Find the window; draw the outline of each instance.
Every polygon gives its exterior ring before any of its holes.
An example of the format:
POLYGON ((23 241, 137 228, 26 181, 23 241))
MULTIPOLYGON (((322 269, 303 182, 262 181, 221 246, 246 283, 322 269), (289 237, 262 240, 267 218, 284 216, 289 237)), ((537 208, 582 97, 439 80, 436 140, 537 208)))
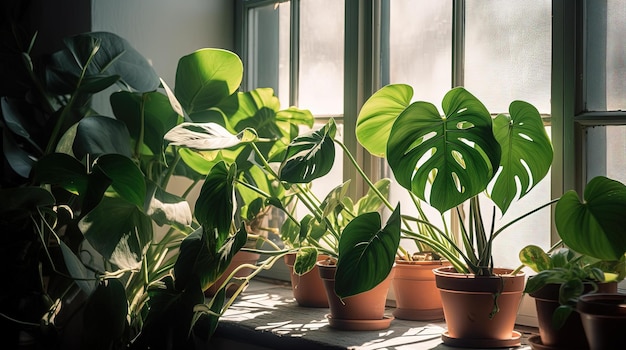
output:
MULTIPOLYGON (((538 108, 553 139, 555 157, 551 173, 538 187, 506 214, 514 217, 554 198, 572 188, 580 190, 585 181, 596 175, 606 175, 625 182, 626 171, 626 50, 620 39, 626 28, 626 1, 544 0, 515 1, 499 0, 376 0, 369 2, 354 0, 296 0, 286 1, 240 0, 242 10, 250 20, 240 26, 245 28, 241 46, 249 69, 246 89, 258 86, 275 86, 282 100, 311 110, 322 121, 331 116, 343 123, 345 143, 355 150, 354 122, 360 106, 372 92, 389 83, 407 83, 415 88, 415 98, 439 104, 445 92, 453 86, 462 85, 481 99, 493 114, 507 112, 509 102, 515 99, 527 100, 538 108), (272 21, 252 21, 254 12, 272 21), (272 73, 272 79, 259 79, 264 73, 272 73), (275 40, 265 45, 259 45, 264 40, 275 40)), ((545 210, 511 228, 496 241, 495 264, 502 266, 518 266, 517 253, 524 244, 533 243, 547 248, 559 238, 551 229, 551 212, 545 210)), ((361 155, 360 160, 375 179, 392 173, 381 163, 361 155)), ((393 201, 403 200, 402 191, 392 191, 393 201)), ((351 174, 339 171, 332 178, 350 178, 351 174)), ((505 216, 498 221, 505 224, 508 220, 505 216)))

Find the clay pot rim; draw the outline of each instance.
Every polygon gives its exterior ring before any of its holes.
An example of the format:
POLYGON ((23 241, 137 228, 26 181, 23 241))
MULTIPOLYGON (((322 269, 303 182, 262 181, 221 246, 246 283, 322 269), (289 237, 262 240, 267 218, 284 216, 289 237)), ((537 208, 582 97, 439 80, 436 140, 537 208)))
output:
POLYGON ((525 277, 525 272, 521 271, 514 275, 510 274, 515 270, 508 268, 493 268, 495 276, 475 276, 475 274, 469 273, 465 273, 457 272, 455 268, 451 266, 444 266, 442 267, 436 268, 432 271, 437 275, 446 277, 461 278, 468 278, 486 279, 491 278, 491 279, 503 277, 525 277))
POLYGON ((594 315, 602 317, 626 317, 626 294, 616 293, 589 293, 591 294, 586 294, 579 297, 576 308, 579 313, 594 315))
POLYGON ((423 266, 425 265, 429 266, 430 265, 442 266, 449 263, 448 260, 442 260, 422 261, 409 261, 401 259, 396 259, 395 262, 398 265, 406 266, 417 265, 423 266))
POLYGON ((474 274, 457 272, 453 267, 440 267, 433 269, 437 286, 441 290, 470 292, 471 293, 522 293, 525 285, 525 274, 521 272, 515 275, 510 274, 514 269, 500 268, 494 268, 495 276, 475 276, 474 274))

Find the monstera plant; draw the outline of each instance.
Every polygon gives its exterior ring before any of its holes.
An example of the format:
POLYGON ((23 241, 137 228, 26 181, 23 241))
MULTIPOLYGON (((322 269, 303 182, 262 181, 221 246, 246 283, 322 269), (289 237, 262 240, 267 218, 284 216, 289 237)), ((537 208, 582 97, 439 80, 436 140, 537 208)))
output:
POLYGON ((408 229, 405 236, 422 242, 450 261, 459 272, 470 272, 480 275, 493 275, 492 244, 504 229, 526 216, 520 217, 496 230, 488 230, 483 223, 480 201, 486 197, 504 213, 516 199, 523 197, 548 173, 552 160, 552 147, 537 109, 528 103, 521 101, 511 102, 508 114, 501 114, 493 118, 482 102, 463 87, 451 89, 442 100, 443 114, 432 103, 420 101, 411 103, 413 96, 412 87, 402 84, 394 84, 381 88, 364 105, 357 120, 357 136, 360 143, 372 154, 386 159, 398 183, 421 201, 426 202, 443 214, 452 210, 466 224, 461 226, 462 243, 455 242, 449 233, 436 227, 425 217, 418 218, 418 222, 436 231, 436 235, 415 234, 408 229), (465 219, 456 208, 464 204, 469 207, 469 215, 465 219), (447 246, 441 245, 442 240, 448 242, 447 246))

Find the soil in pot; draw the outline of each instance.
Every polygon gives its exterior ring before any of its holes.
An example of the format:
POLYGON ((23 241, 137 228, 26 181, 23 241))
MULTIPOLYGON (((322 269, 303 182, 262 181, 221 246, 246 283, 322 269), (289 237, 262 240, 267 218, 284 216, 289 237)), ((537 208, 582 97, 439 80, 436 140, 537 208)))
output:
POLYGON ((341 299, 334 293, 336 265, 330 264, 326 261, 321 261, 316 264, 319 268, 319 273, 323 281, 330 308, 330 313, 327 317, 329 321, 329 325, 333 328, 344 330, 379 330, 388 328, 394 317, 385 315, 385 306, 387 294, 392 280, 394 271, 393 269, 385 280, 371 290, 349 297, 341 299))
POLYGON ((518 309, 525 283, 525 274, 510 275, 511 269, 494 268, 496 276, 484 277, 477 277, 471 274, 458 274, 453 267, 442 267, 434 270, 435 277, 437 286, 440 290, 446 323, 448 329, 442 336, 444 344, 462 347, 481 347, 486 348, 509 347, 521 345, 521 334, 513 330, 518 309), (498 312, 493 312, 497 302, 498 312))
POLYGON ((582 296, 578 299, 577 306, 577 311, 579 312, 588 342, 590 350, 622 349, 626 349, 626 336, 623 334, 626 329, 626 295, 615 293, 591 293, 582 296))
MULTIPOLYGON (((206 297, 211 297, 215 295, 228 276, 239 266, 243 264, 256 264, 261 254, 244 251, 238 251, 233 257, 229 265, 220 278, 204 292, 206 297)), ((232 296, 242 283, 236 279, 232 279, 226 289, 226 296, 228 297, 232 296)), ((252 268, 242 268, 235 273, 235 277, 246 277, 252 272, 252 268)))
MULTIPOLYGON (((554 312, 559 306, 559 292, 560 284, 549 284, 529 295, 535 299, 539 329, 541 345, 547 348, 560 349, 588 349, 587 344, 587 339, 585 335, 579 314, 575 312, 571 314, 561 329, 556 329, 552 324, 552 319, 554 312)), ((617 283, 603 283, 598 285, 598 292, 617 292, 617 283)), ((584 293, 588 293, 592 291, 592 285, 586 285, 584 293)))
POLYGON ((396 260, 394 276, 392 283, 396 299, 396 307, 393 312, 394 316, 399 319, 423 321, 438 320, 444 318, 444 314, 439 290, 436 285, 435 281, 435 277, 432 271, 435 268, 450 265, 447 261, 436 260, 434 261, 414 261, 396 260))
MULTIPOLYGON (((328 299, 324 287, 323 281, 320 276, 317 265, 310 271, 302 275, 299 275, 294 272, 293 267, 295 260, 296 253, 285 255, 284 260, 290 271, 292 288, 294 297, 299 305, 305 307, 325 308, 329 307, 328 299)), ((323 255, 318 255, 318 262, 327 259, 327 256, 323 255)))

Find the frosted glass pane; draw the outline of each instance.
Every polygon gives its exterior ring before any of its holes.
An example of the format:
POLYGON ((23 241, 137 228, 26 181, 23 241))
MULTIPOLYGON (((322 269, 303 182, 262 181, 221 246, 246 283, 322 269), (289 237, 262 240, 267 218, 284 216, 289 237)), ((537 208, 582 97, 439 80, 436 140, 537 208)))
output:
POLYGON ((550 113, 551 47, 551 0, 468 0, 466 4, 465 81, 464 86, 483 101, 490 112, 495 113, 506 112, 511 101, 517 99, 525 100, 536 106, 541 113, 550 113))
POLYGON ((609 1, 587 1, 587 18, 586 29, 587 33, 586 62, 586 70, 585 79, 586 85, 587 109, 593 111, 626 110, 626 57, 626 48, 623 37, 626 30, 626 0, 613 0, 609 1))
POLYGON ((626 184, 626 126, 599 126, 586 129, 587 165, 587 181, 596 176, 606 176, 626 184))
POLYGON ((432 101, 438 105, 445 93, 451 88, 452 46, 452 1, 415 0, 391 0, 390 5, 390 32, 389 37, 390 53, 390 83, 405 83, 411 85, 414 89, 414 100, 432 101))
POLYGON ((289 106, 289 51, 290 29, 289 23, 290 3, 286 2, 277 7, 273 4, 252 8, 248 14, 249 25, 248 36, 248 55, 245 69, 247 88, 252 89, 262 87, 271 87, 279 98, 281 106, 289 106))
POLYGON ((299 82, 298 86, 299 92, 298 106, 308 109, 315 115, 331 115, 343 114, 343 103, 344 27, 344 1, 334 0, 302 0, 300 6, 300 41, 299 82))

